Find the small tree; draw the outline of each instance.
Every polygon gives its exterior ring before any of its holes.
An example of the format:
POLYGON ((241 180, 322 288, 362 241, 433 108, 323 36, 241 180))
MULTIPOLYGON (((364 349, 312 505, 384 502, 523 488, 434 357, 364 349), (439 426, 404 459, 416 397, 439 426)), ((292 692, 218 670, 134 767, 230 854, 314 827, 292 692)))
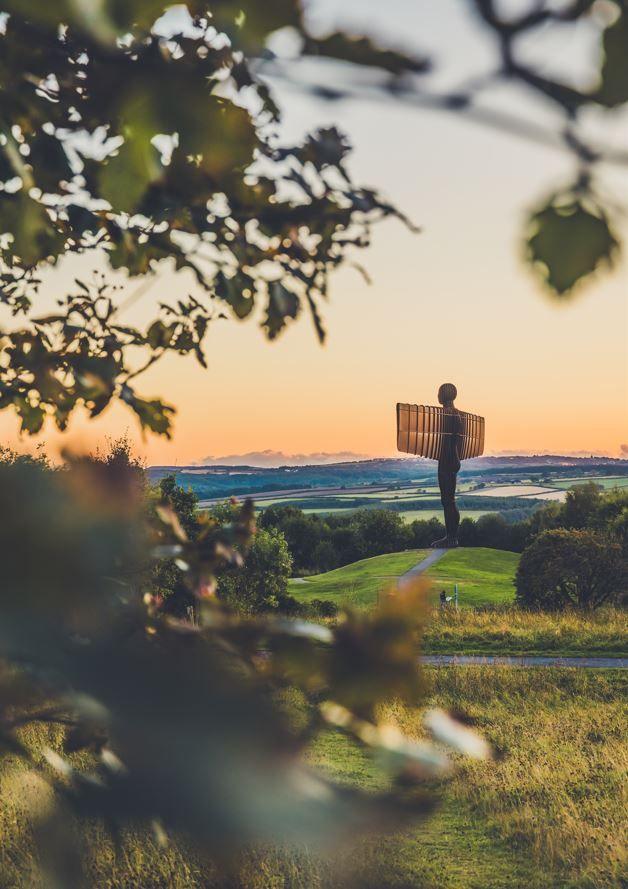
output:
POLYGON ((571 490, 567 492, 565 502, 560 511, 561 524, 566 528, 579 529, 589 528, 594 526, 602 504, 602 490, 600 486, 592 482, 577 485, 571 490))
POLYGON ((279 607, 287 592, 287 585, 292 569, 292 561, 285 537, 281 532, 275 529, 265 530, 261 529, 257 531, 242 567, 238 568, 228 569, 221 574, 218 581, 218 594, 221 599, 239 611, 250 612, 273 610, 279 607))
POLYGON ((411 547, 411 533, 400 513, 385 509, 369 510, 365 509, 356 513, 356 524, 361 534, 364 557, 399 551, 411 547))
POLYGON ((516 578, 516 601, 524 607, 556 610, 571 606, 594 608, 620 599, 626 587, 626 564, 619 544, 593 531, 564 530, 559 529, 544 532, 523 552, 516 578))
POLYGON ((186 533, 191 536, 195 535, 197 528, 197 517, 198 495, 190 488, 184 488, 177 484, 176 474, 170 474, 159 480, 158 489, 161 500, 169 504, 176 513, 186 533))
MULTIPOLYGON (((152 562, 146 574, 144 584, 147 590, 162 606, 165 612, 180 618, 187 617, 195 610, 195 599, 185 581, 184 571, 178 566, 174 558, 163 558, 152 562)), ((178 486, 175 473, 162 478, 157 485, 150 487, 146 501, 149 516, 154 518, 160 509, 164 508, 174 513, 179 524, 190 541, 196 541, 199 530, 197 507, 198 499, 195 491, 178 486)))
POLYGON ((432 541, 441 537, 445 534, 445 526, 441 521, 434 517, 428 520, 415 520, 410 524, 411 534, 411 546, 417 548, 423 548, 429 546, 432 541))
POLYGON ((324 540, 317 544, 312 554, 312 560, 318 571, 323 572, 329 571, 338 566, 338 554, 333 544, 330 540, 324 540))

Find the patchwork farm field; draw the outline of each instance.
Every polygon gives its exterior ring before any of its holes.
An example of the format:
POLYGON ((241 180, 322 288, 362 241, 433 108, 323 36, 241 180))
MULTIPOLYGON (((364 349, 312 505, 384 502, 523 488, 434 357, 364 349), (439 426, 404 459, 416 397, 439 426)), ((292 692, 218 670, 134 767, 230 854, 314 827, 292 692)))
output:
MULTIPOLYGON (((298 488, 296 477, 289 487, 273 490, 270 484, 262 491, 251 491, 257 511, 276 505, 292 506, 313 515, 342 514, 348 515, 362 509, 390 509, 399 513, 406 522, 442 517, 439 491, 433 466, 429 474, 385 482, 368 479, 368 472, 361 476, 361 483, 338 484, 342 474, 329 467, 314 467, 320 471, 312 483, 307 475, 303 476, 304 486, 298 488), (325 484, 326 476, 336 484, 325 484)), ((479 469, 470 473, 464 469, 458 481, 458 498, 461 517, 475 520, 493 512, 518 521, 549 501, 563 502, 569 489, 577 485, 592 482, 607 490, 628 485, 628 474, 603 475, 589 469, 578 476, 573 468, 570 475, 565 469, 549 466, 541 472, 538 468, 522 466, 499 470, 479 469)), ((228 496, 228 491, 222 496, 204 500, 203 493, 207 484, 200 469, 181 478, 200 494, 199 508, 209 507, 228 496)), ((254 485, 256 470, 247 470, 247 484, 254 485)), ((247 496, 238 488, 238 497, 247 496)))
MULTIPOLYGON (((426 510, 408 509, 410 510, 401 510, 400 513, 406 522, 411 522, 415 520, 429 521, 430 519, 435 518, 442 521, 443 517, 442 507, 426 510)), ((459 509, 461 519, 468 518, 476 520, 485 515, 490 514, 494 511, 484 509, 480 510, 464 509, 459 509)))
MULTIPOLYGON (((354 511, 358 509, 387 508, 400 512, 406 521, 423 520, 442 517, 438 486, 432 485, 412 484, 405 486, 395 486, 387 490, 378 489, 371 491, 365 485, 362 491, 355 489, 349 492, 338 489, 321 492, 314 489, 310 492, 301 492, 296 496, 279 492, 274 496, 264 496, 256 501, 256 507, 260 510, 276 504, 293 505, 308 514, 325 514, 354 511)), ((462 480, 458 486, 458 496, 465 498, 460 509, 461 516, 476 520, 484 515, 492 513, 507 513, 509 509, 534 509, 535 502, 564 501, 567 491, 578 485, 591 482, 607 490, 628 486, 628 476, 584 476, 564 479, 556 478, 538 485, 526 480, 517 483, 501 484, 488 484, 472 480, 462 480), (485 498, 477 509, 472 505, 475 498, 485 498)))
POLYGON ((628 476, 592 476, 587 478, 557 479, 552 481, 552 485, 557 488, 568 490, 584 482, 591 482, 602 487, 607 490, 615 488, 628 487, 628 476))

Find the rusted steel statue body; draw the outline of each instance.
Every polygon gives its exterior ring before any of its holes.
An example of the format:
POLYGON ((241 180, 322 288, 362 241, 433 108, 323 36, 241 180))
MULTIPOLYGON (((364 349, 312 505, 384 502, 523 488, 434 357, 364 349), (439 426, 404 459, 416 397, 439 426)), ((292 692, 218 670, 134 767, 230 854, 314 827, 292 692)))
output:
POLYGON ((457 476, 462 460, 482 455, 484 447, 484 419, 458 410, 454 404, 457 393, 456 387, 449 382, 441 386, 438 393, 438 399, 442 407, 432 407, 397 403, 397 444, 400 451, 438 460, 438 479, 445 519, 446 537, 434 542, 433 547, 454 547, 458 545, 457 537, 460 518, 455 499, 457 476))

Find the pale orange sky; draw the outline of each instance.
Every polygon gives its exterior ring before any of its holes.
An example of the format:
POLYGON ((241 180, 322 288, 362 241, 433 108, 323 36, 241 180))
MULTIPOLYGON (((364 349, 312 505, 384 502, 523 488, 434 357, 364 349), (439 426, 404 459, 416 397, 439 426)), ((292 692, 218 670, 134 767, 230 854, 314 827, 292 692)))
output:
MULTIPOLYGON (((378 456, 395 454, 395 402, 434 403, 439 383, 452 380, 459 388, 458 406, 486 416, 487 452, 606 452, 618 456, 620 443, 628 443, 628 268, 624 260, 612 274, 601 274, 564 306, 548 299, 521 260, 521 226, 525 211, 573 177, 570 157, 485 130, 455 118, 411 110, 390 102, 325 104, 281 89, 288 138, 319 124, 339 123, 357 147, 350 166, 356 181, 376 186, 424 229, 414 236, 393 220, 375 229, 372 247, 356 256, 374 278, 371 287, 350 268, 333 275, 330 302, 324 313, 329 337, 321 349, 306 314, 275 343, 267 344, 259 328, 259 316, 244 323, 216 322, 207 338, 209 371, 204 371, 193 361, 172 356, 136 386, 143 396, 160 395, 178 408, 173 440, 139 437, 134 417, 117 405, 93 423, 77 416, 64 437, 48 426, 42 438, 52 451, 64 442, 88 448, 127 429, 151 463, 184 463, 215 455, 271 448, 288 453, 349 450, 378 456)), ((450 78, 486 57, 486 45, 475 37, 456 0, 439 0, 438 13, 427 0, 390 0, 401 35, 422 34, 430 24, 430 41, 456 57, 450 78)), ((195 291, 192 278, 163 271, 141 302, 124 316, 130 322, 145 322, 157 300, 195 291)), ((73 261, 46 276, 48 297, 96 263, 92 258, 73 261)), ((498 91, 493 102, 552 121, 551 113, 530 103, 520 94, 498 91)), ((605 171, 600 185, 618 203, 628 198, 628 172, 605 171)), ((7 412, 0 414, 0 440, 20 447, 15 418, 7 412)), ((608 130, 613 140, 628 140, 626 117, 608 130)), ((358 9, 374 23, 378 4, 362 0, 358 9)), ((321 14, 340 8, 333 0, 319 0, 321 14)), ((356 3, 342 5, 345 18, 356 3)), ((574 47, 563 48, 567 62, 574 47)), ((628 241, 628 224, 619 231, 628 241)))

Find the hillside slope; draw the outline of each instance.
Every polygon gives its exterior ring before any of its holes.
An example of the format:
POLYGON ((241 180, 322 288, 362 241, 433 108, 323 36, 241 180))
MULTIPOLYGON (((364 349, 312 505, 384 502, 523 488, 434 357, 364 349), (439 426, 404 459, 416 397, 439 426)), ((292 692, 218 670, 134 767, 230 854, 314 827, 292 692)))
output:
MULTIPOLYGON (((519 559, 519 554, 487 548, 460 548, 446 553, 425 575, 432 585, 435 601, 443 588, 448 596, 453 595, 454 585, 458 584, 459 602, 461 607, 507 603, 514 601, 514 579, 519 559)), ((305 603, 314 598, 335 601, 338 605, 365 608, 375 605, 380 595, 403 574, 424 558, 429 550, 413 550, 365 559, 332 571, 301 580, 292 580, 289 585, 289 593, 305 603)))

